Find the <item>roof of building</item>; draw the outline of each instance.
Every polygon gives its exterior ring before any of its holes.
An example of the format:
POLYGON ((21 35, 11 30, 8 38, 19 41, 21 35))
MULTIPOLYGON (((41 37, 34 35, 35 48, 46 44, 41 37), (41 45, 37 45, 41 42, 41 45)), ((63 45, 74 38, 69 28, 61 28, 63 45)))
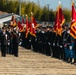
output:
MULTIPOLYGON (((12 14, 3 14, 1 15, 0 16, 0 24, 4 24, 2 23, 7 22, 11 20, 12 16, 12 14)), ((14 14, 15 18, 19 18, 20 16, 16 14, 14 14)))

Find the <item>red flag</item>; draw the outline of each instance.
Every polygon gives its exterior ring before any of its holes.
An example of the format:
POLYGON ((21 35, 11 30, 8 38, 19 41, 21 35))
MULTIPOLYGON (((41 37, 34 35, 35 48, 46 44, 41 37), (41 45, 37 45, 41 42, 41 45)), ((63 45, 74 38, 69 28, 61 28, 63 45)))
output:
POLYGON ((36 37, 36 31, 35 31, 37 26, 38 26, 36 21, 33 15, 34 14, 31 14, 31 18, 30 27, 30 34, 36 37))
POLYGON ((55 31, 57 35, 58 33, 61 37, 62 30, 62 26, 65 21, 64 16, 62 12, 62 9, 60 4, 56 13, 56 18, 54 27, 54 31, 55 31))
POLYGON ((58 22, 58 34, 61 35, 62 33, 62 26, 64 23, 65 22, 64 15, 63 15, 61 6, 59 6, 59 10, 58 17, 59 15, 58 22))
POLYGON ((74 38, 76 39, 76 13, 75 9, 74 2, 72 2, 72 20, 70 28, 70 35, 74 38))
POLYGON ((18 21, 19 32, 20 31, 21 33, 24 29, 23 26, 22 26, 20 21, 18 21))
POLYGON ((56 34, 58 23, 58 10, 57 8, 56 14, 55 23, 54 27, 54 31, 56 34))
POLYGON ((26 35, 26 39, 28 37, 28 33, 30 29, 30 25, 28 20, 28 16, 26 14, 26 33, 25 31, 26 35))
POLYGON ((10 25, 11 27, 15 27, 17 24, 15 18, 15 16, 13 14, 10 22, 10 25))

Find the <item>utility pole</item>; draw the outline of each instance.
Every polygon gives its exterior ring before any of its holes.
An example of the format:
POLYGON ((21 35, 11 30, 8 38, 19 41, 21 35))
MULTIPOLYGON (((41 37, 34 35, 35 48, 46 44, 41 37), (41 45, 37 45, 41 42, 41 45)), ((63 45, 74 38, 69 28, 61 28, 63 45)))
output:
POLYGON ((19 15, 21 15, 21 0, 19 0, 19 15))
POLYGON ((49 8, 50 4, 47 4, 48 10, 48 27, 49 25, 49 8))

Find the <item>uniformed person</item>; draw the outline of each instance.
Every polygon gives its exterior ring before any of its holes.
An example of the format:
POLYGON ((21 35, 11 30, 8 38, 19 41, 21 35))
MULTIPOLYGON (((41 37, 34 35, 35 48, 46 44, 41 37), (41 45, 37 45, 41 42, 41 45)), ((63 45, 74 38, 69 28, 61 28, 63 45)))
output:
POLYGON ((7 43, 7 36, 5 27, 2 27, 1 38, 1 56, 5 57, 6 55, 7 43))
POLYGON ((63 37, 63 42, 65 55, 65 59, 68 63, 69 59, 69 48, 71 41, 71 37, 69 33, 69 29, 67 29, 64 34, 63 37))
POLYGON ((42 53, 42 32, 41 31, 42 27, 40 25, 37 29, 36 38, 37 36, 37 52, 42 53))
POLYGON ((39 25, 36 29, 36 33, 35 42, 35 52, 39 52, 39 51, 38 47, 39 49, 38 44, 39 39, 40 39, 38 35, 39 35, 40 30, 40 26, 39 25))
POLYGON ((46 54, 48 55, 53 56, 52 45, 53 33, 53 27, 51 26, 47 26, 46 39, 47 44, 46 49, 46 54))
POLYGON ((18 57, 18 50, 19 38, 19 30, 17 26, 13 31, 13 36, 12 41, 13 49, 13 53, 15 57, 18 57))
POLYGON ((58 49, 59 53, 58 51, 59 55, 58 59, 59 57, 59 59, 63 59, 64 57, 63 53, 64 55, 63 51, 64 53, 63 48, 63 43, 62 38, 62 34, 60 35, 58 35, 59 46, 58 47, 59 51, 58 49))
POLYGON ((7 36, 8 34, 8 49, 7 53, 10 54, 12 54, 12 32, 11 27, 8 27, 7 36))
POLYGON ((69 52, 69 58, 70 60, 69 61, 72 65, 73 62, 72 61, 74 57, 74 39, 70 34, 70 38, 71 42, 70 40, 69 52))
POLYGON ((74 56, 73 50, 74 48, 74 39, 70 34, 70 29, 67 30, 67 35, 68 35, 66 39, 66 46, 65 44, 66 48, 66 52, 65 50, 66 54, 66 61, 70 63, 72 63, 72 60, 74 56))
POLYGON ((67 59, 68 54, 67 47, 67 40, 69 36, 68 32, 67 34, 68 26, 66 23, 63 27, 62 37, 63 43, 63 53, 64 57, 63 60, 66 61, 67 59))
POLYGON ((22 42, 21 46, 25 48, 27 48, 26 38, 24 37, 26 37, 25 30, 22 32, 21 31, 21 36, 22 42))
POLYGON ((55 44, 56 44, 55 48, 56 46, 55 55, 56 53, 56 58, 59 58, 59 41, 60 35, 58 33, 56 36, 55 44))
POLYGON ((46 25, 42 26, 41 35, 42 45, 42 49, 41 49, 43 54, 46 54, 46 48, 47 44, 46 35, 46 26, 44 26, 46 25))
POLYGON ((76 64, 76 39, 74 39, 74 49, 73 47, 74 53, 74 62, 72 63, 76 64))
POLYGON ((56 47, 56 34, 53 30, 52 37, 52 45, 53 57, 56 57, 56 53, 57 55, 56 50, 57 50, 56 47))
POLYGON ((36 37, 30 34, 29 35, 30 39, 29 40, 31 44, 31 50, 34 51, 35 51, 35 39, 36 37))

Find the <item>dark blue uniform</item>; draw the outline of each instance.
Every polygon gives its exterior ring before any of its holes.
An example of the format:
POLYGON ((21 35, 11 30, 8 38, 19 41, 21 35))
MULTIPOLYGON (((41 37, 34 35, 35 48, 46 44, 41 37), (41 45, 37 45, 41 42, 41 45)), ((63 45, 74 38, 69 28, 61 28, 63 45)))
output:
POLYGON ((8 42, 7 37, 6 31, 3 27, 2 29, 1 36, 1 56, 5 56, 4 57, 6 56, 6 51, 8 42))
POLYGON ((19 32, 18 32, 14 30, 13 33, 12 43, 13 47, 13 52, 14 56, 18 57, 18 50, 19 38, 19 32))

